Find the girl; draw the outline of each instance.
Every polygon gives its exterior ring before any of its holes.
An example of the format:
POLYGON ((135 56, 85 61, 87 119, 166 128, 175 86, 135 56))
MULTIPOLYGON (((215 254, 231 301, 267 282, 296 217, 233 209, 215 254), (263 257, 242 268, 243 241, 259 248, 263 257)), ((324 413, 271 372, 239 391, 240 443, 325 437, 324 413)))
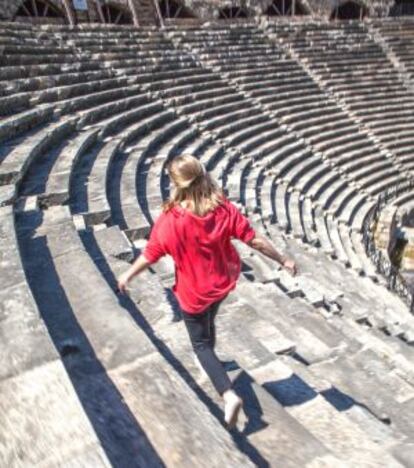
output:
POLYGON ((277 252, 266 238, 255 232, 246 217, 242 215, 235 205, 228 201, 197 158, 189 155, 181 155, 173 160, 168 169, 169 176, 174 185, 170 200, 164 204, 163 211, 154 224, 147 244, 143 252, 135 261, 129 269, 118 278, 118 287, 121 292, 125 292, 127 285, 131 279, 166 254, 171 255, 175 263, 176 281, 173 290, 177 298, 193 349, 200 363, 224 401, 225 421, 230 429, 236 424, 242 401, 232 388, 232 384, 222 364, 214 352, 215 340, 215 329, 214 320, 221 302, 235 286, 241 270, 241 263, 237 251, 231 242, 231 238, 236 238, 281 264, 293 275, 297 273, 295 262, 277 252))

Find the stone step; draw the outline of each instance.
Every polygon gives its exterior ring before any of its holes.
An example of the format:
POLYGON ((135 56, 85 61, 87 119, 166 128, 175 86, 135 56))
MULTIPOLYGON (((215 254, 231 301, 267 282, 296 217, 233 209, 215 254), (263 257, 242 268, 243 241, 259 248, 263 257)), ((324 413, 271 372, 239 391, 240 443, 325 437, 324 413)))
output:
POLYGON ((43 127, 42 129, 25 138, 21 143, 16 145, 2 162, 0 166, 0 184, 18 184, 22 179, 31 163, 43 154, 54 145, 61 141, 61 139, 67 137, 73 133, 76 127, 77 121, 77 117, 63 119, 43 127))
POLYGON ((41 464, 47 462, 53 464, 65 464, 77 459, 92 462, 97 466, 109 466, 109 461, 104 446, 99 439, 101 435, 94 425, 96 420, 93 416, 89 419, 82 403, 84 396, 79 397, 77 382, 73 382, 66 368, 67 364, 63 348, 57 349, 51 338, 48 323, 43 320, 43 311, 39 310, 30 290, 21 261, 18 242, 16 236, 12 209, 3 207, 0 212, 2 245, 6 250, 0 249, 1 266, 7 271, 2 272, 2 290, 0 300, 1 332, 4 337, 4 349, 2 355, 2 369, 0 379, 0 388, 2 394, 12 406, 7 405, 2 408, 4 427, 4 443, 0 444, 3 461, 11 466, 17 462, 15 456, 18 451, 20 462, 24 464, 41 464), (10 437, 9 429, 17 424, 21 425, 19 432, 10 437), (54 446, 60 447, 65 446, 64 450, 50 450, 54 446), (63 417, 68 420, 63 428, 61 422, 63 417), (33 430, 38 431, 38 436, 33 440, 33 430))
POLYGON ((51 74, 37 77, 35 76, 30 76, 26 78, 14 79, 8 82, 7 85, 2 82, 4 85, 1 90, 2 95, 6 95, 21 92, 29 92, 29 91, 41 93, 41 90, 45 90, 46 95, 49 88, 71 86, 91 81, 110 79, 117 75, 111 70, 97 70, 95 71, 90 71, 76 72, 64 74, 51 74))
POLYGON ((59 204, 64 204, 69 200, 70 184, 73 175, 73 170, 79 159, 85 156, 85 155, 95 143, 97 139, 98 133, 98 129, 93 129, 81 133, 65 145, 48 176, 44 192, 39 197, 42 206, 47 207, 59 204))
POLYGON ((343 357, 337 357, 336 359, 322 363, 317 363, 312 366, 313 370, 321 373, 343 391, 344 391, 361 404, 365 405, 374 415, 379 420, 387 424, 392 423, 396 430, 400 431, 408 437, 411 437, 412 431, 412 424, 406 416, 411 404, 410 400, 404 403, 399 404, 387 393, 382 383, 378 382, 373 374, 368 376, 357 367, 350 359, 343 357), (351 372, 355 378, 350 381, 349 379, 345 380, 344 374, 351 372))
MULTIPOLYGON (((114 410, 122 404, 125 409, 118 412, 118 417, 131 427, 131 417, 140 422, 136 430, 115 439, 115 431, 108 434, 114 445, 113 450, 133 448, 126 440, 133 437, 137 445, 142 446, 142 458, 171 465, 177 462, 186 467, 206 459, 205 444, 188 447, 188 437, 184 436, 191 429, 193 439, 210 437, 216 448, 216 456, 209 457, 209 465, 218 466, 219 460, 228 459, 231 466, 253 466, 248 459, 238 450, 229 435, 195 396, 192 389, 185 383, 180 375, 162 355, 145 331, 138 325, 133 312, 129 310, 126 304, 120 305, 117 298, 89 255, 73 227, 69 213, 62 213, 60 223, 55 224, 56 208, 49 208, 44 222, 50 223, 47 227, 45 248, 49 253, 50 272, 46 284, 42 278, 34 289, 38 301, 42 293, 47 291, 47 303, 41 299, 41 306, 58 307, 61 323, 75 320, 80 329, 75 336, 84 336, 84 340, 77 343, 76 363, 83 375, 82 379, 87 388, 103 391, 102 379, 107 379, 113 389, 112 405, 100 414, 107 423, 112 416, 111 406, 114 410), (171 445, 165 445, 165 433, 172 420, 177 429, 173 438, 169 434, 171 445), (179 396, 184 405, 169 405, 173 394, 179 396), (135 391, 145 385, 151 385, 147 392, 135 391), (154 426, 154 409, 159 416, 154 426), (91 297, 91 288, 100 292, 91 297), (59 288, 65 295, 59 299, 59 288), (92 362, 99 358, 99 366, 92 362), (93 374, 87 373, 91 371, 91 366, 95 367, 93 374)), ((45 262, 39 262, 29 254, 32 233, 29 228, 21 241, 25 244, 25 261, 30 262, 32 274, 37 269, 45 267, 45 262)))
POLYGON ((41 125, 53 119, 54 107, 50 105, 39 106, 39 107, 18 113, 2 120, 0 124, 0 141, 4 142, 15 137, 23 134, 24 132, 41 125))
MULTIPOLYGON (((241 369, 234 378, 235 388, 245 399, 245 411, 247 419, 247 427, 241 434, 266 458, 275 462, 283 461, 286 466, 294 466, 306 454, 312 458, 321 455, 324 451, 315 438, 308 438, 308 432, 303 430, 292 418, 286 418, 286 413, 279 404, 274 401, 266 391, 255 382, 241 369), (295 458, 290 454, 291 450, 287 451, 286 444, 269 445, 269 441, 280 437, 290 428, 295 431, 295 438, 289 438, 290 444, 294 443, 297 448, 295 458), (252 432, 246 429, 258 418, 264 422, 263 427, 259 430, 252 432), (253 402, 258 399, 261 409, 253 402), (296 445, 300 439, 302 445, 296 445), (279 448, 275 452, 275 446, 279 448)), ((131 297, 140 297, 142 312, 147 321, 180 361, 190 375, 186 378, 193 379, 208 391, 216 406, 221 405, 211 386, 200 374, 193 362, 189 340, 182 323, 171 323, 172 313, 165 310, 171 307, 167 302, 164 294, 154 293, 162 287, 154 280, 148 279, 146 288, 137 282, 131 285, 131 297), (158 302, 155 311, 153 299, 157 295, 162 300, 158 302), (149 286, 152 292, 147 291, 149 286), (180 338, 177 342, 177 334, 180 338)), ((227 325, 225 330, 218 329, 220 345, 221 348, 221 334, 230 340, 229 344, 223 347, 228 355, 240 348, 240 343, 231 338, 230 329, 227 325)), ((247 339, 255 351, 250 351, 252 356, 260 352, 261 347, 254 343, 252 336, 245 332, 245 344, 247 339)), ((249 348, 245 347, 244 356, 236 359, 248 362, 249 348)), ((217 321, 222 324, 227 314, 224 309, 217 321)), ((123 266, 112 260, 111 264, 118 270, 123 266)), ((261 334, 267 330, 262 328, 261 334)), ((249 322, 257 324, 255 320, 249 322)), ((286 349, 283 344, 281 350, 286 349)))
POLYGON ((357 465, 369 467, 384 462, 389 466, 402 466, 385 450, 372 440, 367 432, 327 401, 321 394, 316 391, 293 370, 282 362, 275 360, 270 363, 254 370, 252 374, 257 381, 283 405, 289 413, 312 433, 337 456, 357 465), (337 433, 341 433, 341 437, 337 437, 337 433), (360 449, 364 447, 362 455, 360 449), (333 431, 333 420, 335 427, 333 431))
MULTIPOLYGON (((124 225, 127 227, 127 233, 131 240, 149 234, 150 218, 146 199, 139 196, 141 181, 137 180, 140 171, 147 171, 148 167, 144 168, 148 163, 147 158, 151 156, 155 151, 160 149, 179 133, 185 131, 188 127, 188 122, 184 119, 173 119, 157 131, 150 133, 143 139, 138 142, 138 146, 130 153, 122 172, 120 184, 122 215, 124 225), (138 205, 137 200, 142 202, 138 205)), ((141 185, 143 190, 146 192, 146 187, 141 185)), ((165 155, 160 157, 167 159, 165 155)), ((161 196, 161 192, 159 192, 159 197, 161 196)))

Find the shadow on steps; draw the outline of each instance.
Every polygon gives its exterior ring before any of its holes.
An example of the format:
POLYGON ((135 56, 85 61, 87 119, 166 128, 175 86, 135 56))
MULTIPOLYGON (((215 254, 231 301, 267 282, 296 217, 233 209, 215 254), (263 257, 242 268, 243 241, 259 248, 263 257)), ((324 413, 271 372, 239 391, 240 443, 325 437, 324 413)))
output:
MULTIPOLYGON (((212 415, 216 417, 220 424, 224 425, 223 411, 209 396, 199 385, 179 359, 175 356, 173 351, 157 336, 154 329, 132 299, 126 295, 118 295, 118 299, 121 306, 125 308, 138 326, 144 331, 152 343, 163 357, 174 369, 197 396, 208 408, 212 415)), ((81 238, 86 250, 90 255, 95 264, 111 288, 115 291, 117 288, 117 283, 115 275, 99 247, 92 232, 83 232, 81 238)), ((231 434, 234 441, 240 451, 250 458, 253 463, 258 467, 263 468, 270 466, 268 462, 259 452, 247 439, 245 434, 241 433, 236 430, 232 430, 231 434)), ((177 304, 174 305, 176 311, 173 316, 178 313, 177 304)), ((172 304, 174 300, 169 296, 172 304)), ((125 262, 125 267, 129 264, 125 262)))
POLYGON ((162 467, 164 464, 151 444, 138 422, 123 401, 122 396, 118 391, 95 354, 75 315, 63 289, 47 244, 46 236, 36 236, 35 230, 41 225, 42 219, 37 212, 35 216, 21 213, 17 216, 16 225, 23 266, 36 303, 53 342, 60 354, 62 362, 76 392, 82 406, 111 465, 116 468, 131 467, 162 467))

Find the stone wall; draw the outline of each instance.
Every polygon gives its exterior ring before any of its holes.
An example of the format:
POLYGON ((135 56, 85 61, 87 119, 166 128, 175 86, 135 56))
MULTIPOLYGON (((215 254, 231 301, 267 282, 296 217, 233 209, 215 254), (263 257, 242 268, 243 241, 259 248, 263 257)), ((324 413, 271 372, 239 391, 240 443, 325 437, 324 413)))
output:
MULTIPOLYGON (((205 20, 217 18, 220 7, 226 7, 237 6, 245 8, 256 15, 262 14, 272 2, 272 0, 182 0, 187 7, 198 17, 205 20)), ((337 4, 342 4, 346 0, 299 0, 310 13, 327 19, 337 4)), ((364 2, 357 0, 359 3, 363 3, 367 8, 369 12, 368 16, 376 17, 383 16, 387 16, 388 12, 393 4, 395 0, 365 0, 364 2)), ((20 2, 15 0, 0 0, 0 19, 11 20, 14 16, 20 2)), ((94 0, 87 0, 89 8, 87 14, 78 13, 78 16, 87 18, 91 21, 99 21, 94 0)), ((111 3, 118 4, 128 7, 128 0, 111 0, 111 3)), ((56 4, 60 9, 64 10, 60 0, 50 0, 50 2, 56 4)), ((136 0, 139 6, 139 0, 136 0)))
MULTIPOLYGON (((3 19, 9 20, 13 19, 15 15, 18 10, 20 5, 22 2, 18 0, 0 0, 0 17, 3 19)), ((50 4, 55 6, 63 12, 65 11, 61 1, 59 0, 48 0, 50 4)))
POLYGON ((12 17, 15 6, 12 1, 6 0, 0 0, 0 18, 3 19, 8 19, 12 17))
MULTIPOLYGON (((21 2, 12 0, 0 0, 0 18, 4 20, 13 20, 15 16, 21 2)), ((100 22, 100 20, 95 1, 93 0, 86 0, 89 9, 85 12, 81 11, 75 11, 73 7, 71 11, 74 11, 81 22, 86 21, 96 22, 100 22)), ((54 5, 66 15, 66 11, 63 4, 61 0, 47 0, 50 4, 54 5)), ((123 8, 129 9, 128 0, 111 0, 111 4, 118 5, 123 8)), ((133 0, 138 4, 139 0, 133 0)), ((72 4, 71 0, 69 3, 72 4)))
POLYGON ((404 237, 407 242, 406 246, 405 246, 402 254, 401 263, 401 271, 406 272, 408 271, 413 272, 414 270, 414 228, 406 227, 402 229, 404 237))
MULTIPOLYGON (((17 0, 17 1, 4 0, 0 0, 0 18, 6 20, 14 20, 14 19, 22 1, 17 0)), ((66 16, 65 9, 61 1, 59 0, 48 0, 48 4, 49 3, 54 6, 59 10, 66 16)), ((48 21, 47 19, 44 21, 48 21)))
POLYGON ((395 247, 397 240, 398 235, 397 218, 397 207, 391 205, 382 210, 375 229, 374 237, 375 243, 378 248, 387 252, 388 256, 390 256, 395 247))
MULTIPOLYGON (((262 15, 272 3, 273 0, 185 0, 184 3, 191 11, 195 12, 196 16, 202 19, 213 19, 218 16, 220 8, 229 7, 240 7, 244 8, 253 15, 258 16, 262 15)), ((298 0, 304 7, 304 8, 310 12, 314 11, 310 4, 312 0, 298 0)), ((323 0, 313 0, 314 3, 319 3, 323 0)))
POLYGON ((308 1, 300 2, 306 6, 307 4, 309 9, 315 16, 320 16, 324 17, 326 14, 326 12, 331 10, 331 1, 329 0, 306 0, 308 1))
POLYGON ((372 1, 367 1, 368 6, 369 10, 369 16, 372 17, 387 17, 391 8, 394 3, 394 0, 374 0, 372 1))
MULTIPOLYGON (((21 1, 17 0, 0 0, 0 18, 7 20, 12 20, 14 17, 20 5, 21 1)), ((85 13, 81 12, 77 12, 78 16, 88 18, 92 21, 99 21, 99 18, 94 0, 86 0, 88 5, 88 11, 85 13)), ((48 0, 49 3, 56 6, 60 10, 65 14, 65 9, 63 5, 61 0, 48 0)), ((111 0, 111 3, 118 4, 123 7, 129 8, 128 5, 128 0, 111 0)))

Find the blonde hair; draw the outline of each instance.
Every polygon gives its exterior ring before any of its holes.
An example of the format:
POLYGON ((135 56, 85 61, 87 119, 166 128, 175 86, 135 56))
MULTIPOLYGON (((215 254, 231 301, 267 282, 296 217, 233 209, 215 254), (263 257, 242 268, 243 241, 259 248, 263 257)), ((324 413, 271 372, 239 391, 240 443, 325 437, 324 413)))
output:
POLYGON ((189 201, 192 205, 192 210, 197 216, 202 216, 211 211, 223 202, 224 194, 213 180, 201 162, 193 156, 188 154, 183 154, 173 159, 168 168, 168 173, 170 178, 174 185, 170 198, 163 206, 165 212, 184 201, 189 201))

